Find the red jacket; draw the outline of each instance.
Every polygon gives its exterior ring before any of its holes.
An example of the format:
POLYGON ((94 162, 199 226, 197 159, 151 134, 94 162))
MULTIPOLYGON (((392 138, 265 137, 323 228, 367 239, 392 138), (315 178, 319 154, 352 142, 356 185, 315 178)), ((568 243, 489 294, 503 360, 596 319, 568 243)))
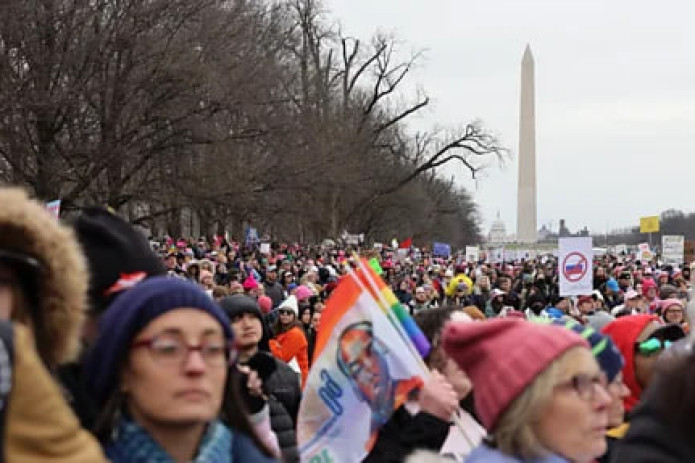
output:
POLYGON ((303 331, 298 326, 294 326, 287 331, 279 334, 269 342, 272 355, 289 364, 295 357, 301 372, 301 383, 303 388, 309 371, 308 350, 308 343, 303 331))

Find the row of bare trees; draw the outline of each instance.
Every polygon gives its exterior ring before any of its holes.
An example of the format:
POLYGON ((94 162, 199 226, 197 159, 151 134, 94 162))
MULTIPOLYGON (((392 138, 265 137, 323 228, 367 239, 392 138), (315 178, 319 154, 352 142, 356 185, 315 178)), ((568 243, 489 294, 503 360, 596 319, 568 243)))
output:
POLYGON ((453 181, 437 175, 437 168, 452 161, 464 164, 472 175, 505 152, 479 123, 462 124, 460 129, 414 133, 406 124, 430 103, 422 91, 409 98, 402 90, 420 55, 403 59, 397 40, 381 34, 365 41, 345 35, 336 27, 318 0, 44 0, 6 0, 0 7, 0 181, 27 185, 40 199, 62 199, 64 211, 74 210, 89 204, 107 205, 159 233, 182 234, 182 215, 194 216, 204 234, 220 226, 237 232, 249 222, 281 239, 315 241, 349 231, 380 239, 396 235, 463 243, 478 238, 476 207, 469 194, 453 181))

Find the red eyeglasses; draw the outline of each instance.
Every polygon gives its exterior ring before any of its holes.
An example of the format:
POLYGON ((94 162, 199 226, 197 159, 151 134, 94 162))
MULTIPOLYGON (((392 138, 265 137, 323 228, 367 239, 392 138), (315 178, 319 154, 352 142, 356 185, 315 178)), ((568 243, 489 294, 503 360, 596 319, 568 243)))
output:
POLYGON ((227 341, 224 337, 215 335, 204 339, 199 345, 189 345, 180 335, 169 333, 165 333, 149 338, 136 341, 131 345, 132 349, 146 347, 154 359, 160 364, 170 366, 182 366, 188 358, 191 352, 197 351, 208 366, 217 367, 236 363, 237 352, 233 344, 227 341))

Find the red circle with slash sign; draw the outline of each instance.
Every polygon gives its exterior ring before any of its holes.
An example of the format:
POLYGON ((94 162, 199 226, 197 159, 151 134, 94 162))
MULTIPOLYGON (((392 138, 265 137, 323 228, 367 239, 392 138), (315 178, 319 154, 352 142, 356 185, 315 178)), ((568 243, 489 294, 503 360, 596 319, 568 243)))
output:
POLYGON ((565 278, 570 282, 574 283, 580 281, 586 274, 588 270, 588 260, 582 253, 574 251, 568 254, 565 257, 562 264, 562 272, 565 278))

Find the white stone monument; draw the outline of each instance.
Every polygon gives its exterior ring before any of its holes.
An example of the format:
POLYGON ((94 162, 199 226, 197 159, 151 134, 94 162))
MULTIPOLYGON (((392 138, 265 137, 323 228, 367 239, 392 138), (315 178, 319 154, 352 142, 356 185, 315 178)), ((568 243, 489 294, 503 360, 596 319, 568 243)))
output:
POLYGON ((535 128, 535 80, 534 61, 530 47, 527 45, 522 59, 519 134, 519 167, 518 190, 517 227, 517 241, 524 243, 537 243, 536 163, 535 128))

